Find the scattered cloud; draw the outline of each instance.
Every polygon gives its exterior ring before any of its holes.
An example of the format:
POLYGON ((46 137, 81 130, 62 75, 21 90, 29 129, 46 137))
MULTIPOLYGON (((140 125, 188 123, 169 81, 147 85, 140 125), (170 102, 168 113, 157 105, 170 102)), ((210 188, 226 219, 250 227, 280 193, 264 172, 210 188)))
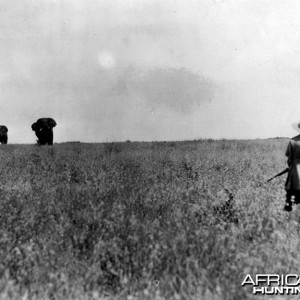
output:
POLYGON ((159 109, 159 107, 163 106, 176 112, 186 113, 190 113, 202 103, 212 100, 216 87, 214 83, 208 79, 187 69, 183 68, 178 69, 172 68, 160 68, 144 71, 134 68, 127 68, 112 74, 108 81, 110 83, 109 88, 106 92, 109 97, 119 96, 127 98, 132 96, 137 97, 146 102, 151 108, 153 110, 159 109))
POLYGON ((178 69, 169 68, 163 69, 161 68, 152 70, 142 75, 140 79, 137 83, 136 90, 143 96, 146 101, 152 105, 163 105, 177 112, 188 113, 192 112, 195 107, 204 102, 212 99, 214 91, 214 84, 207 79, 184 68, 178 69))

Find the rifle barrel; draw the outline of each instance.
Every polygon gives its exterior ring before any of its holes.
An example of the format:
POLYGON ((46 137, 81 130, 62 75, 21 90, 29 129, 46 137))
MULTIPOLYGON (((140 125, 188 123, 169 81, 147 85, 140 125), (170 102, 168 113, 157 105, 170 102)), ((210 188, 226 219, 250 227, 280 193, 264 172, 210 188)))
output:
POLYGON ((289 168, 286 168, 286 169, 272 177, 273 178, 268 179, 267 182, 271 181, 271 180, 284 174, 288 172, 289 170, 289 168))

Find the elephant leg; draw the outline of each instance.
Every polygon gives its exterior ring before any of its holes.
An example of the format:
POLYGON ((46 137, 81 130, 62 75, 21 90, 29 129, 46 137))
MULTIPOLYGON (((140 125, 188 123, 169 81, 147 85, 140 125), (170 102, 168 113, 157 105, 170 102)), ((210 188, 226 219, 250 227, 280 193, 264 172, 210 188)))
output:
POLYGON ((50 133, 49 142, 50 142, 49 145, 53 145, 53 132, 52 129, 50 133))
POLYGON ((7 136, 2 135, 0 138, 1 145, 2 144, 7 144, 7 139, 8 141, 7 136))
POLYGON ((38 143, 41 145, 45 145, 46 143, 46 141, 43 131, 36 131, 36 135, 38 139, 38 143))
POLYGON ((46 145, 46 141, 44 137, 41 137, 39 140, 39 144, 42 145, 46 145))
POLYGON ((47 144, 49 145, 53 145, 53 132, 51 129, 47 134, 47 144))

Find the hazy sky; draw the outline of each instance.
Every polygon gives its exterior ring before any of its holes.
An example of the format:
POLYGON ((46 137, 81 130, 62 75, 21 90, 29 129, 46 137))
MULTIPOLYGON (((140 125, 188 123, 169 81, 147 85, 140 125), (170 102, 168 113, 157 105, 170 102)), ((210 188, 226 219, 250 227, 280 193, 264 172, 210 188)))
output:
POLYGON ((187 0, 38 0, 8 1, 0 0, 0 76, 1 98, 0 123, 9 126, 9 143, 34 143, 36 138, 30 126, 37 118, 50 116, 59 124, 54 129, 55 142, 71 141, 96 142, 134 140, 173 140, 207 138, 259 138, 297 135, 290 124, 300 120, 300 2, 296 0, 187 0))

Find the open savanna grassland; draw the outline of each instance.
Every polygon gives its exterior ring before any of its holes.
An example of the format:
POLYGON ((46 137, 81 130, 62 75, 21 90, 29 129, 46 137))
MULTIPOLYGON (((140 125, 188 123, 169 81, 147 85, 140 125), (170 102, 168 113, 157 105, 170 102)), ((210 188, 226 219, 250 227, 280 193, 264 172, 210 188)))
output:
POLYGON ((0 153, 0 299, 156 299, 261 299, 252 295, 252 288, 240 286, 246 274, 271 273, 282 274, 299 273, 300 267, 299 218, 297 208, 291 213, 283 212, 285 175, 265 184, 267 179, 286 167, 285 151, 288 139, 271 139, 269 140, 221 141, 203 140, 186 142, 120 143, 94 144, 71 143, 57 144, 52 147, 40 147, 33 145, 1 145, 0 153))

